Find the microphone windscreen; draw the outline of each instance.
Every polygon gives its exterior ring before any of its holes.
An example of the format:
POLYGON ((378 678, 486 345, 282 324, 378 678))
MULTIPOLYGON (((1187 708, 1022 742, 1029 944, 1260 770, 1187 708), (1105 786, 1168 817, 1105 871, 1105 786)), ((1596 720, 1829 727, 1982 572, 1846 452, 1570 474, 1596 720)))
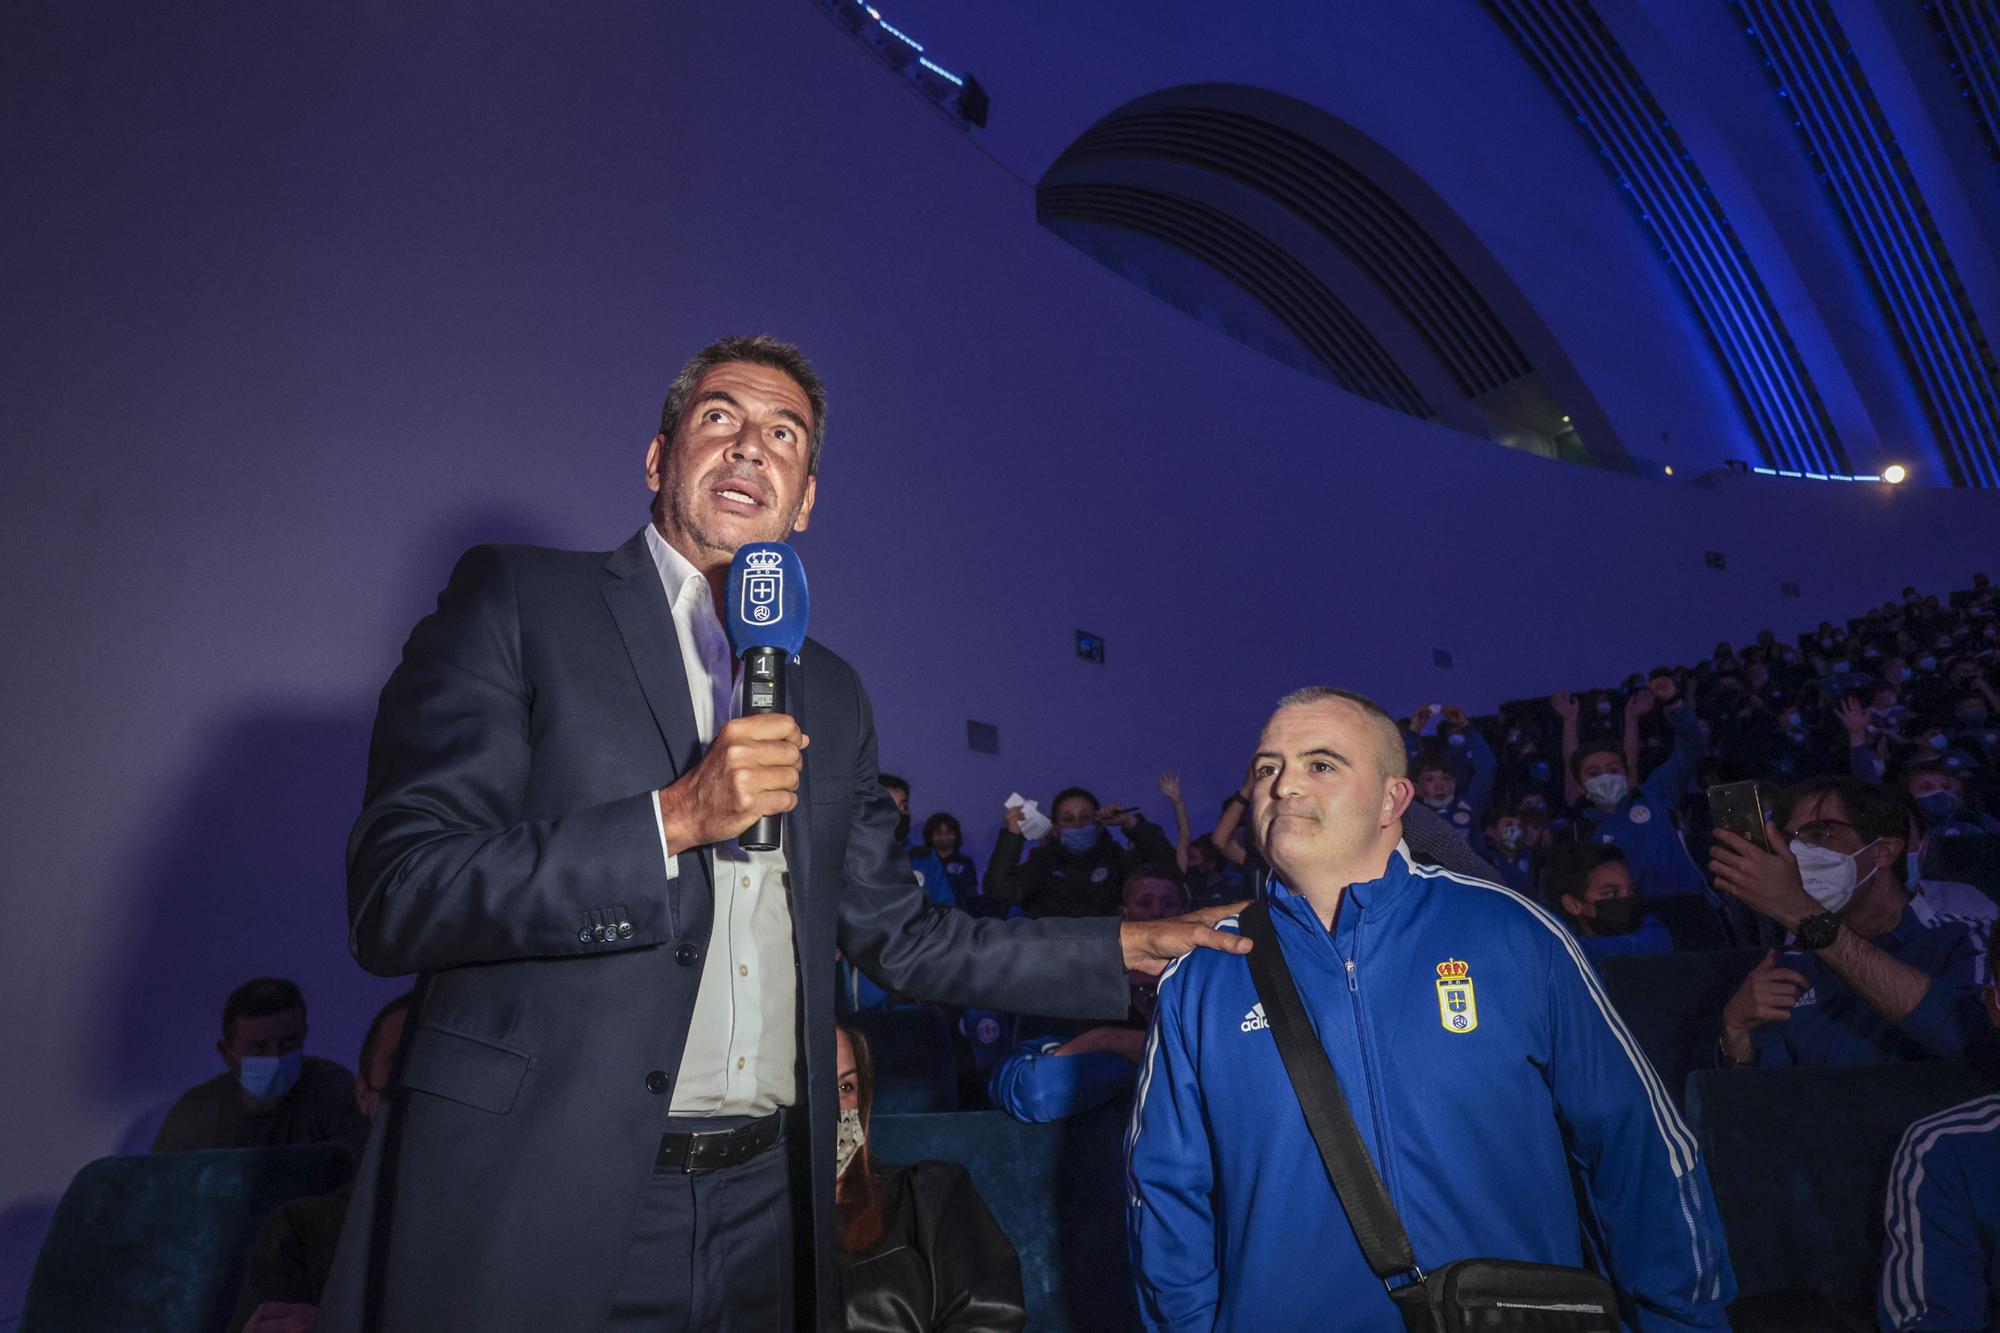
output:
POLYGON ((797 552, 783 542, 746 543, 735 552, 727 585, 725 629, 733 653, 740 657, 753 648, 776 648, 791 656, 800 652, 806 638, 809 602, 806 578, 797 552))

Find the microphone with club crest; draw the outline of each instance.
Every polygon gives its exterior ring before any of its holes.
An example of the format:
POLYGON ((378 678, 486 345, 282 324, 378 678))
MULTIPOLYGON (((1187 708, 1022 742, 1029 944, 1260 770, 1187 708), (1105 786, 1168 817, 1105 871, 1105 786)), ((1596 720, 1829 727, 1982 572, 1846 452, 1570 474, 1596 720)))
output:
MULTIPOLYGON (((725 596, 725 630, 731 649, 743 664, 743 716, 787 712, 785 663, 801 651, 806 638, 809 600, 806 578, 798 554, 785 542, 759 542, 742 545, 734 555, 725 596)), ((782 817, 770 814, 760 818, 738 838, 744 851, 772 851, 780 848, 782 817)))

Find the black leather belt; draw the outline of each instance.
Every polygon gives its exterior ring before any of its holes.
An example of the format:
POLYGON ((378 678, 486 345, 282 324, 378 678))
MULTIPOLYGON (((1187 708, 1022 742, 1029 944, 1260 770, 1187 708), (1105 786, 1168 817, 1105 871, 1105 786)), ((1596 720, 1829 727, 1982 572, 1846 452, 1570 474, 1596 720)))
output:
POLYGON ((782 1139, 785 1112, 782 1108, 761 1119, 733 1130, 663 1134, 655 1164, 660 1167, 676 1167, 687 1172, 714 1170, 734 1166, 750 1159, 782 1139))

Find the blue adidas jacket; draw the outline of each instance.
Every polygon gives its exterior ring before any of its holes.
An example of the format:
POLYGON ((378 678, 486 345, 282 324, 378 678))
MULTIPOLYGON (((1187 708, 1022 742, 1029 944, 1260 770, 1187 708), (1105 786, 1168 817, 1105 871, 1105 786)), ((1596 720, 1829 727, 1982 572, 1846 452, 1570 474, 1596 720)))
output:
MULTIPOLYGON (((1406 847, 1397 848, 1382 879, 1349 887, 1330 935, 1304 899, 1272 883, 1273 917, 1290 969, 1424 1268, 1461 1258, 1494 1257, 1573 1265, 1583 1262, 1570 1161, 1580 1168, 1630 1321, 1640 1329, 1727 1328, 1723 1309, 1735 1290, 1719 1220, 1694 1138, 1564 926, 1513 890, 1410 864, 1406 847)), ((1128 1135, 1129 1238, 1144 1318, 1151 1329, 1392 1330, 1403 1326, 1380 1281, 1369 1271, 1326 1175, 1264 1019, 1244 957, 1199 949, 1165 971, 1128 1135)))
POLYGON ((1892 1164, 1885 1202, 1886 1256, 1877 1309, 1883 1330, 1983 1330, 2000 1327, 2000 1093, 1966 1102, 1911 1124, 1901 1142, 1892 1164))

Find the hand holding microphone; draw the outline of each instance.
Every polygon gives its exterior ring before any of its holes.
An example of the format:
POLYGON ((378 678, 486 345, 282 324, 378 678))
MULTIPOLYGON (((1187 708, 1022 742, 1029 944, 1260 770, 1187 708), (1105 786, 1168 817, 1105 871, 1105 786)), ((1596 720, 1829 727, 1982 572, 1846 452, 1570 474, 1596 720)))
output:
POLYGON ((798 556, 786 543, 747 543, 736 551, 725 595, 724 626, 732 650, 742 662, 743 715, 718 728, 713 742, 695 769, 658 795, 670 848, 685 849, 738 837, 745 851, 776 850, 780 844, 781 816, 796 807, 807 738, 786 711, 785 664, 804 646, 809 594, 798 556))

